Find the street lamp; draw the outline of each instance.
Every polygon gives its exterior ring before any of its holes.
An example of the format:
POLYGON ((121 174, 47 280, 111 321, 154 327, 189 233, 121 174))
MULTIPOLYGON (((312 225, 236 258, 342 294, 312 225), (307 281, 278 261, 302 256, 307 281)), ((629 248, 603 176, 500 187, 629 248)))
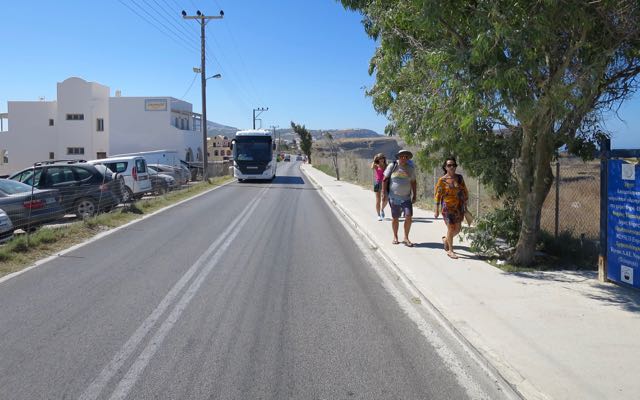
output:
MULTIPOLYGON (((222 77, 223 76, 219 73, 216 74, 206 78, 206 80, 212 79, 218 79, 222 77)), ((197 67, 193 67, 193 72, 197 73, 201 73, 201 69, 197 67)))

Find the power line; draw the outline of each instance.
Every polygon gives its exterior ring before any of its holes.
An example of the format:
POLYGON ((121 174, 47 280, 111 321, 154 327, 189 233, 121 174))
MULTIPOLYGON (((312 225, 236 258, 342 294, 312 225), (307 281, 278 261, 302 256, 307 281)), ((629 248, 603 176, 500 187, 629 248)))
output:
MULTIPOLYGON (((180 47, 184 47, 184 43, 180 43, 176 37, 168 33, 164 30, 160 29, 160 27, 147 19, 137 11, 129 6, 128 4, 121 0, 118 0, 119 3, 126 7, 132 12, 142 19, 144 21, 155 28, 159 32, 166 36, 170 39, 177 43, 180 47)), ((195 49, 189 45, 188 47, 192 50, 195 49)), ((140 7, 137 3, 136 6, 140 7)), ((135 0, 134 3, 135 5, 135 0)))
POLYGON ((154 7, 149 4, 146 0, 144 0, 146 4, 150 5, 151 8, 163 18, 171 24, 171 26, 175 27, 179 30, 181 35, 185 36, 188 40, 192 40, 191 32, 186 29, 182 23, 175 24, 172 20, 178 16, 178 12, 172 12, 171 10, 167 11, 157 0, 152 0, 165 14, 169 16, 169 19, 162 14, 154 7))
MULTIPOLYGON (((197 47, 194 49, 194 43, 187 40, 183 37, 175 34, 176 31, 169 27, 168 27, 161 21, 148 11, 142 6, 135 1, 137 0, 130 0, 134 5, 144 12, 150 17, 159 25, 163 27, 167 31, 167 35, 173 38, 182 40, 188 47, 192 49, 197 50, 197 47), (172 32, 174 35, 168 34, 168 32, 172 32)), ((123 4, 121 0, 117 0, 123 4)), ((148 22, 150 21, 144 19, 148 22)), ((151 24, 155 26, 152 22, 151 24)), ((140 14, 136 13, 137 14, 140 16, 140 14)))
POLYGON ((195 72, 194 77, 190 85, 186 91, 185 92, 180 99, 183 100, 184 100, 184 98, 191 89, 198 75, 198 73, 196 73, 195 72))

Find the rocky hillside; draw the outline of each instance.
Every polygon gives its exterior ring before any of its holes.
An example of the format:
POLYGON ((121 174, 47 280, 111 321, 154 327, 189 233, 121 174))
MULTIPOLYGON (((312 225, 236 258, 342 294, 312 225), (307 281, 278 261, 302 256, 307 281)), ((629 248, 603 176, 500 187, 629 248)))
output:
MULTIPOLYGON (((396 138, 376 135, 376 137, 368 138, 358 138, 336 139, 334 142, 341 155, 346 155, 350 154, 357 158, 372 159, 375 154, 382 153, 386 155, 389 160, 393 160, 395 155, 401 148, 401 142, 396 138)), ((313 152, 321 157, 328 157, 330 153, 329 143, 325 140, 317 140, 313 146, 313 152)))

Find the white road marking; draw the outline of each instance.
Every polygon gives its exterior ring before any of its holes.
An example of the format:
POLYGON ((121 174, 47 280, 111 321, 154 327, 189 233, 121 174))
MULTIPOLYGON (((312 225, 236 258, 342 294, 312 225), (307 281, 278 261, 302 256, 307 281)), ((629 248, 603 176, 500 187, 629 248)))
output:
POLYGON ((237 218, 219 236, 188 270, 172 288, 152 313, 145 320, 79 398, 81 400, 96 400, 104 389, 156 324, 159 319, 174 302, 183 288, 201 268, 202 269, 193 282, 183 295, 156 334, 120 383, 113 396, 119 393, 123 393, 122 397, 113 398, 123 398, 133 386, 166 335, 173 326, 199 287, 202 281, 211 270, 224 251, 246 223, 268 188, 265 188, 242 210, 237 218), (218 251, 212 259, 207 261, 212 254, 218 251))

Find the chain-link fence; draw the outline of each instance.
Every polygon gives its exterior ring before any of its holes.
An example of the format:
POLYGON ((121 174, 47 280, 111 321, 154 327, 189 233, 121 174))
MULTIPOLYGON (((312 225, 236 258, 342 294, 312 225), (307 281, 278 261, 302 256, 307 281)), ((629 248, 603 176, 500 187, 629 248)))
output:
MULTIPOLYGON (((338 166, 341 180, 357 183, 359 185, 368 188, 373 188, 374 178, 374 173, 371 167, 372 160, 368 160, 349 155, 339 154, 338 159, 338 166)), ((476 215, 482 215, 495 207, 496 201, 492 200, 487 191, 483 189, 478 180, 470 176, 466 176, 463 169, 459 167, 457 173, 462 174, 464 178, 469 194, 469 206, 471 211, 476 215)), ((416 168, 417 187, 418 191, 417 200, 420 207, 433 208, 434 202, 434 188, 438 178, 443 175, 442 169, 434 169, 430 171, 425 171, 420 168, 416 168)), ((314 155, 313 163, 317 166, 325 166, 321 168, 335 177, 335 171, 333 165, 333 160, 324 154, 314 155)))
POLYGON ((558 161, 553 163, 552 167, 554 174, 554 183, 544 203, 541 215, 541 229, 546 232, 557 237, 562 233, 569 234, 571 237, 595 241, 599 239, 600 225, 600 165, 599 161, 584 162, 580 160, 560 157, 558 161))
MULTIPOLYGON (((555 180, 544 204, 541 215, 541 230, 556 237, 560 234, 568 234, 575 239, 599 240, 600 187, 599 161, 584 162, 578 159, 564 158, 553 164, 553 172, 561 178, 555 180)), ((356 157, 349 154, 339 153, 338 164, 341 180, 353 182, 367 188, 373 188, 374 176, 370 160, 356 157)), ((481 216, 501 205, 501 202, 493 197, 490 192, 473 177, 467 175, 462 168, 458 166, 457 173, 463 174, 469 193, 469 209, 477 215, 481 216)), ((417 167, 418 201, 422 207, 433 208, 434 187, 437 180, 444 172, 439 168, 427 172, 417 167)), ((335 176, 332 160, 325 154, 315 154, 314 165, 321 166, 323 170, 335 176)))

